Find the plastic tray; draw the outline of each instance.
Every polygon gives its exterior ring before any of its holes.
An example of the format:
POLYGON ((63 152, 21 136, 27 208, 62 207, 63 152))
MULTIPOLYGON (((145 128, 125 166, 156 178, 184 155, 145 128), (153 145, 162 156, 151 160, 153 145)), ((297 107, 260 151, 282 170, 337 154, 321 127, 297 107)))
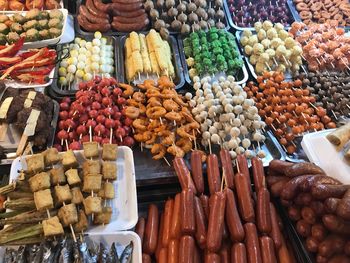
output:
MULTIPOLYGON (((74 97, 74 96, 78 89, 76 89, 77 83, 73 82, 70 87, 70 90, 68 90, 68 86, 66 86, 67 90, 64 90, 59 87, 58 78, 59 80, 58 72, 59 66, 58 64, 55 68, 54 75, 54 80, 52 83, 51 87, 53 92, 59 96, 67 96, 74 97)), ((114 77, 117 76, 117 72, 119 71, 117 66, 119 58, 118 46, 118 42, 115 37, 107 36, 103 36, 107 38, 107 42, 112 44, 114 47, 114 58, 115 56, 114 63, 115 71, 114 77)), ((56 49, 57 53, 57 57, 59 60, 62 54, 62 50, 64 45, 57 45, 56 49)), ((89 36, 76 35, 76 36, 88 41, 91 41, 94 37, 93 35, 89 36)))
MULTIPOLYGON (((185 79, 188 84, 193 85, 193 81, 191 79, 189 75, 189 69, 186 62, 186 57, 185 57, 183 41, 184 37, 180 35, 178 37, 178 43, 180 55, 182 63, 184 70, 185 79)), ((238 76, 235 76, 236 80, 236 83, 240 85, 244 85, 248 80, 248 76, 249 77, 247 69, 244 62, 240 71, 239 69, 238 76)), ((237 51, 238 51, 242 59, 243 59, 242 53, 241 52, 239 48, 238 49, 237 51)), ((217 79, 219 76, 220 75, 226 75, 222 73, 215 74, 217 79)), ((236 41, 237 46, 238 48, 238 43, 236 41)))
MULTIPOLYGON (((14 14, 18 13, 22 13, 24 11, 18 11, 8 10, 4 10, 6 11, 1 11, 2 14, 12 14, 10 13, 14 14)), ((60 9, 64 8, 63 0, 61 0, 60 3, 61 8, 60 9)), ((43 12, 43 10, 47 11, 51 11, 47 9, 41 9, 43 12)))
MULTIPOLYGON (((117 171, 117 180, 113 181, 115 192, 115 199, 106 202, 112 206, 112 216, 111 221, 108 225, 93 226, 89 228, 88 233, 100 233, 104 235, 112 232, 132 229, 136 224, 138 219, 137 196, 136 192, 135 171, 133 155, 132 151, 129 147, 123 146, 118 146, 117 171)), ((18 177, 18 171, 26 168, 25 159, 18 157, 12 162, 10 177, 10 182, 14 180, 18 177)), ((74 152, 80 165, 84 162, 83 150, 75 151, 74 152)))
MULTIPOLYGON (((175 69, 175 73, 176 77, 173 80, 176 86, 175 90, 176 89, 179 89, 183 87, 185 83, 184 76, 184 70, 182 65, 180 56, 179 52, 179 48, 176 41, 175 37, 171 36, 170 36, 168 41, 171 49, 172 51, 172 61, 175 69)), ((125 69, 124 48, 126 39, 129 35, 125 35, 118 38, 120 39, 119 50, 119 58, 120 58, 118 67, 117 67, 119 70, 119 74, 118 78, 119 82, 126 82, 125 69)), ((147 34, 148 32, 144 33, 147 34)))
POLYGON ((325 130, 308 134, 304 136, 301 145, 310 161, 321 167, 325 171, 327 175, 332 177, 340 181, 344 184, 350 184, 350 162, 345 159, 343 153, 342 149, 337 150, 336 146, 330 143, 326 137, 330 133, 336 129, 328 129, 330 130, 325 130))

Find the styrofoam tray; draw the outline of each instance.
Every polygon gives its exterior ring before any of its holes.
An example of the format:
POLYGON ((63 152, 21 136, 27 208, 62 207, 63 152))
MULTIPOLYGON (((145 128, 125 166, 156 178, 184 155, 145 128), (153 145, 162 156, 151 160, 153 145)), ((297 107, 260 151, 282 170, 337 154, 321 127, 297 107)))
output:
POLYGON ((321 167, 325 171, 327 175, 336 179, 340 181, 345 184, 350 184, 350 163, 344 157, 342 150, 338 151, 335 145, 331 144, 326 137, 330 133, 336 129, 329 129, 304 135, 301 145, 306 154, 310 161, 321 167))
MULTIPOLYGON (((137 198, 136 189, 135 170, 132 150, 128 147, 124 146, 118 146, 117 171, 117 180, 114 181, 115 197, 113 200, 108 200, 106 204, 112 207, 112 216, 111 221, 109 224, 102 226, 95 226, 90 224, 89 229, 86 233, 104 233, 102 234, 131 229, 136 225, 138 218, 137 198)), ((10 182, 14 181, 18 176, 18 171, 22 169, 26 170, 25 157, 18 157, 12 162, 10 173, 10 182)), ((83 155, 83 150, 75 151, 74 152, 79 163, 81 165, 85 159, 83 155)))

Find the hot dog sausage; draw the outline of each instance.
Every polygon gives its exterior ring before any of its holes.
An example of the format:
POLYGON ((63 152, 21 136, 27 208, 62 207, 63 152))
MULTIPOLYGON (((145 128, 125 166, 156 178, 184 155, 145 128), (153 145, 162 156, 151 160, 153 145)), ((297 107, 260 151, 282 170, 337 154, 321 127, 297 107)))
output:
POLYGON ((290 200, 294 198, 298 193, 302 183, 306 181, 309 178, 313 176, 314 175, 304 175, 296 177, 295 177, 290 180, 284 185, 283 190, 282 190, 280 195, 281 197, 282 198, 286 200, 290 200))
POLYGON ((264 236, 259 238, 262 258, 263 263, 277 263, 277 260, 275 252, 274 244, 273 240, 269 237, 268 236, 264 236))
POLYGON ((313 197, 317 199, 322 200, 329 198, 329 197, 342 198, 345 193, 350 187, 350 185, 335 185, 319 184, 315 184, 311 189, 311 193, 313 197))
POLYGON ((196 226, 194 207, 194 194, 192 190, 190 189, 186 189, 181 192, 181 231, 183 234, 187 234, 192 235, 195 233, 195 224, 196 226))
POLYGON ((130 3, 137 3, 141 1, 139 0, 112 0, 113 3, 127 4, 130 3))
POLYGON ((216 252, 220 250, 222 240, 225 211, 226 196, 224 192, 215 192, 210 198, 210 202, 211 206, 210 208, 208 224, 207 241, 207 247, 210 252, 216 252))
POLYGON ((318 254, 317 254, 316 258, 316 262, 319 263, 328 263, 328 261, 329 259, 318 254))
POLYGON ((239 215, 235 198, 233 191, 227 188, 225 189, 226 195, 226 202, 225 217, 231 239, 234 242, 239 242, 244 240, 245 235, 243 226, 239 215))
POLYGON ((284 189, 286 185, 290 180, 288 177, 282 177, 284 178, 279 181, 273 184, 270 188, 271 193, 274 197, 278 197, 280 196, 283 189, 284 189))
POLYGON ((158 236, 158 228, 159 224, 158 209, 154 204, 151 204, 148 209, 148 216, 144 235, 143 250, 146 254, 152 255, 155 251, 157 246, 158 236))
POLYGON ((135 228, 135 232, 137 233, 140 238, 141 242, 142 245, 143 243, 143 241, 145 229, 145 225, 146 223, 145 218, 141 217, 140 217, 137 224, 135 228))
POLYGON ((194 261, 194 257, 195 243, 194 239, 190 236, 186 236, 188 235, 181 237, 179 245, 179 263, 193 263, 194 261))
POLYGON ((270 207, 271 225, 271 229, 270 236, 273 240, 276 248, 277 250, 281 247, 282 243, 282 236, 278 221, 276 210, 273 204, 270 201, 270 207))
POLYGON ((319 241, 315 238, 311 236, 306 239, 306 249, 310 252, 316 253, 318 251, 319 241))
POLYGON ((296 221, 298 221, 301 217, 300 209, 297 207, 293 205, 293 206, 288 207, 288 216, 291 220, 296 221))
POLYGON ((121 23, 114 19, 111 25, 114 30, 122 32, 128 32, 142 30, 145 26, 149 24, 149 20, 147 17, 144 21, 140 22, 125 24, 121 23))
POLYGON ((210 194, 214 194, 216 192, 220 191, 220 181, 221 183, 220 176, 219 165, 217 156, 214 154, 209 154, 207 158, 207 173, 209 189, 210 194))
POLYGON ((258 158, 257 157, 253 157, 251 161, 252 162, 252 166, 254 183, 255 191, 258 192, 258 190, 264 187, 265 183, 265 178, 264 169, 262 161, 258 158))
POLYGON ((234 172, 231 157, 229 151, 224 149, 221 149, 220 152, 220 157, 222 166, 223 174, 225 175, 227 187, 233 189, 234 185, 234 172))
POLYGON ((261 253, 258 236, 257 231, 257 229, 254 223, 246 223, 244 226, 245 231, 246 235, 246 240, 247 258, 249 263, 260 263, 262 262, 261 253))
POLYGON ((123 4, 119 3, 113 3, 109 4, 109 9, 115 9, 123 12, 127 12, 134 11, 142 8, 142 2, 129 3, 127 2, 123 4))
POLYGON ((147 19, 147 14, 144 13, 140 15, 136 17, 135 17, 131 20, 130 18, 121 16, 115 16, 113 17, 113 21, 120 22, 118 23, 126 24, 141 23, 147 19))
POLYGON ((294 201, 296 205, 302 206, 306 206, 310 205, 311 202, 313 198, 311 194, 309 193, 299 193, 296 197, 294 201))
POLYGON ((214 253, 207 253, 205 256, 205 261, 203 262, 208 263, 220 263, 220 256, 218 254, 214 253))
POLYGON ((293 261, 290 253, 289 252, 288 248, 284 239, 282 237, 282 245, 280 249, 278 251, 278 256, 279 262, 288 263, 293 263, 293 261))
POLYGON ((295 163, 291 166, 286 168, 284 172, 286 176, 290 177, 294 177, 307 174, 325 174, 325 172, 318 166, 314 164, 306 162, 301 162, 303 163, 295 163))
POLYGON ((301 210, 301 216, 307 223, 311 225, 315 223, 316 219, 316 216, 313 210, 309 207, 303 207, 301 210))
POLYGON ((164 227, 164 213, 161 213, 160 218, 160 222, 158 236, 158 240, 156 249, 155 254, 155 258, 156 256, 157 261, 159 261, 160 253, 160 252, 162 248, 162 238, 164 227))
POLYGON ((340 201, 337 207, 336 214, 337 212, 337 215, 346 220, 350 220, 350 189, 348 190, 347 190, 343 197, 340 201))
POLYGON ((280 181, 285 179, 285 177, 283 176, 275 176, 269 175, 267 176, 266 177, 266 182, 268 187, 270 187, 274 184, 280 181))
POLYGON ((168 258, 168 249, 167 247, 163 247, 162 249, 161 247, 159 254, 159 258, 157 262, 160 263, 167 263, 168 261, 167 262, 168 258))
POLYGON ((345 244, 345 240, 341 237, 337 235, 329 235, 324 241, 319 244, 318 251, 319 255, 323 256, 328 258, 337 253, 341 253, 345 244))
POLYGON ((177 239, 173 239, 169 241, 168 248, 168 263, 176 263, 178 262, 179 252, 179 240, 177 239))
POLYGON ((178 194, 175 196, 173 210, 170 228, 170 238, 173 239, 179 239, 181 234, 181 194, 178 194))
POLYGON ((108 31, 111 29, 111 25, 109 23, 101 24, 94 24, 89 22, 86 17, 81 14, 80 13, 77 17, 77 20, 80 26, 85 30, 89 32, 92 32, 99 31, 103 33, 108 31))
POLYGON ((193 262, 196 263, 202 263, 201 255, 199 250, 195 245, 194 257, 193 262))
POLYGON ((138 17, 146 13, 144 9, 139 9, 134 11, 128 12, 124 12, 114 9, 110 9, 109 11, 111 15, 111 16, 115 17, 118 16, 125 17, 129 18, 138 17))
POLYGON ((176 173, 178 177, 182 190, 188 189, 189 188, 193 190, 195 195, 197 193, 189 171, 183 158, 175 157, 173 161, 173 165, 176 173))
POLYGON ((340 181, 337 180, 331 177, 321 174, 316 174, 308 178, 301 184, 300 189, 301 191, 306 192, 311 191, 312 186, 316 185, 317 184, 326 184, 337 185, 341 184, 340 181))
POLYGON ((334 256, 329 259, 329 263, 350 263, 350 257, 348 257, 345 255, 336 255, 334 256))
POLYGON ((335 213, 337 209, 339 203, 341 199, 335 198, 327 198, 324 203, 325 212, 328 213, 335 213))
POLYGON ((204 191, 204 183, 202 166, 202 162, 201 157, 202 159, 202 154, 200 151, 196 150, 194 150, 191 154, 191 163, 192 175, 194 183, 196 187, 198 193, 202 194, 204 191))
POLYGON ((195 211, 194 209, 196 224, 196 231, 195 236, 197 243, 201 249, 204 249, 206 245, 207 237, 207 232, 206 234, 207 228, 207 221, 200 199, 197 197, 195 197, 194 201, 195 211))
POLYGON ((326 213, 325 212, 325 211, 323 202, 319 201, 313 201, 310 203, 310 207, 314 212, 316 216, 320 216, 326 213))
POLYGON ((257 227, 260 232, 263 233, 267 234, 271 232, 271 226, 270 205, 270 196, 269 191, 265 188, 260 188, 257 193, 256 213, 257 223, 257 227))
POLYGON ((205 195, 202 194, 200 197, 201 202, 204 212, 205 215, 207 220, 209 219, 209 197, 205 195))
POLYGON ((335 233, 343 234, 347 235, 350 234, 350 223, 337 216, 331 214, 327 214, 322 217, 322 221, 326 228, 331 231, 335 233))
POLYGON ((227 243, 224 243, 220 250, 220 263, 230 263, 230 251, 229 247, 227 243))
POLYGON ((294 163, 284 161, 275 159, 276 160, 272 160, 269 164, 269 175, 271 170, 279 173, 284 174, 285 170, 286 169, 292 166, 294 163))
POLYGON ((143 253, 142 256, 142 263, 152 263, 151 257, 147 254, 143 253))
POLYGON ((319 241, 323 241, 325 238, 327 234, 327 230, 325 228, 323 224, 319 223, 315 224, 311 227, 311 236, 317 240, 319 241))
POLYGON ((296 229, 299 235, 303 236, 301 237, 306 237, 310 236, 311 232, 311 228, 310 224, 309 224, 304 220, 302 219, 298 221, 296 225, 296 229))
POLYGON ((100 0, 93 0, 93 2, 96 8, 100 11, 104 13, 107 13, 109 10, 109 5, 107 4, 102 3, 102 1, 100 0))
POLYGON ((172 199, 170 199, 166 201, 164 211, 164 226, 163 231, 162 238, 161 242, 163 247, 167 247, 170 239, 170 232, 172 216, 173 211, 174 207, 174 200, 172 199))
POLYGON ((244 244, 245 243, 234 243, 231 249, 231 262, 238 263, 247 263, 247 255, 246 248, 244 244))
MULTIPOLYGON (((240 173, 242 173, 247 179, 249 185, 251 185, 251 180, 249 172, 248 163, 246 158, 245 155, 241 154, 240 153, 237 157, 237 165, 239 168, 240 173)), ((252 193, 252 189, 250 187, 249 191, 251 195, 252 193)))
POLYGON ((109 24, 109 20, 105 18, 103 18, 96 16, 92 15, 88 10, 86 6, 82 5, 80 5, 79 10, 79 14, 83 15, 87 20, 93 24, 109 24))
POLYGON ((92 0, 86 0, 86 4, 85 4, 90 13, 95 16, 102 18, 109 19, 109 18, 108 14, 102 12, 96 8, 92 0))
POLYGON ((247 181, 247 176, 241 173, 237 173, 234 178, 235 180, 235 184, 237 195, 238 205, 242 219, 247 222, 254 222, 255 218, 255 214, 254 209, 253 200, 250 193, 251 188, 248 179, 247 181))

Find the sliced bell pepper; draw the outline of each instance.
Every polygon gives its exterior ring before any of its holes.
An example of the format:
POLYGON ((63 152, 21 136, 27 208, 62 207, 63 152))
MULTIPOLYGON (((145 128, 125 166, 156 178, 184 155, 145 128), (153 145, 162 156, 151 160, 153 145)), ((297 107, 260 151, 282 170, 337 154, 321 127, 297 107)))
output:
POLYGON ((0 57, 9 57, 13 56, 18 53, 19 50, 23 47, 24 41, 24 37, 21 37, 16 43, 9 45, 5 48, 1 50, 0 51, 0 57))

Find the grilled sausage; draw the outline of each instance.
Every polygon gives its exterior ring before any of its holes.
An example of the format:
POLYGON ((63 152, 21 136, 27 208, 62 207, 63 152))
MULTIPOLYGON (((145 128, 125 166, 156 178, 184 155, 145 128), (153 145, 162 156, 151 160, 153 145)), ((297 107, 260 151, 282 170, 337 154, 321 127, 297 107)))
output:
POLYGON ((140 9, 133 11, 127 12, 123 12, 116 9, 110 9, 109 11, 111 15, 111 16, 116 17, 116 16, 129 18, 138 17, 146 13, 144 9, 140 9))
POLYGON ((155 253, 155 256, 157 260, 158 262, 160 257, 160 252, 162 248, 162 241, 161 243, 164 227, 164 213, 161 213, 160 218, 160 222, 158 234, 158 239, 156 240, 158 240, 155 253))
POLYGON ((223 174, 225 175, 227 187, 233 189, 234 185, 234 172, 231 157, 229 151, 224 149, 221 149, 220 152, 220 158, 222 166, 223 174))
POLYGON ((137 233, 140 238, 141 242, 141 246, 143 243, 145 229, 145 225, 146 223, 145 218, 141 217, 140 217, 137 224, 135 228, 135 232, 137 233))
POLYGON ((290 167, 294 165, 294 163, 284 161, 280 160, 272 160, 269 164, 269 173, 270 175, 270 171, 275 171, 281 174, 284 174, 285 170, 290 167))
POLYGON ((262 233, 263 233, 267 234, 271 232, 271 226, 270 205, 270 196, 269 191, 265 188, 260 188, 257 192, 256 214, 256 221, 258 230, 262 233))
POLYGON ((282 244, 282 236, 278 221, 276 210, 273 204, 270 201, 270 207, 271 225, 271 229, 270 236, 273 240, 277 251, 281 246, 282 244))
POLYGON ((109 4, 109 10, 115 9, 119 11, 125 12, 129 12, 141 9, 142 5, 142 3, 140 0, 139 2, 131 3, 129 3, 127 2, 123 4, 119 3, 113 3, 109 4))
POLYGON ((143 253, 142 256, 142 263, 152 263, 151 257, 147 254, 143 253))
POLYGON ((173 165, 177 176, 179 180, 182 190, 188 189, 189 188, 193 190, 195 195, 197 193, 189 171, 187 167, 183 158, 175 157, 173 161, 173 165))
POLYGON ((205 256, 205 261, 203 262, 208 263, 220 263, 220 256, 218 254, 214 253, 207 253, 205 256))
POLYGON ((277 260, 275 252, 274 244, 273 240, 269 237, 268 236, 264 236, 259 238, 260 244, 261 253, 262 257, 262 262, 265 263, 277 263, 277 260))
POLYGON ((300 209, 297 207, 293 205, 293 206, 288 207, 288 215, 290 219, 294 221, 298 221, 301 217, 300 209))
POLYGON ((170 228, 170 238, 173 239, 179 239, 181 234, 181 194, 178 194, 175 196, 173 210, 170 228))
POLYGON ((343 234, 348 235, 350 234, 350 223, 335 215, 329 214, 327 214, 322 217, 322 221, 326 228, 331 231, 335 233, 343 234))
POLYGON ((260 248, 258 236, 256 227, 254 223, 246 223, 244 226, 245 231, 246 235, 246 245, 248 262, 253 263, 262 263, 261 251, 260 248))
POLYGON ((206 245, 207 239, 207 232, 206 234, 207 228, 207 219, 204 213, 204 212, 200 199, 197 197, 195 197, 194 202, 196 226, 196 231, 195 236, 197 243, 201 249, 204 249, 206 245))
POLYGON ((109 20, 105 18, 100 18, 102 17, 95 16, 89 12, 89 11, 85 5, 80 5, 79 10, 79 14, 83 15, 90 23, 95 24, 109 24, 109 20))
POLYGON ((309 224, 304 220, 302 219, 298 221, 296 225, 296 229, 299 235, 303 236, 301 237, 306 237, 310 236, 311 232, 311 228, 310 224, 309 224))
POLYGON ((219 252, 220 258, 220 263, 230 263, 230 249, 227 243, 224 243, 220 250, 220 254, 219 252))
POLYGON ((324 203, 325 212, 328 213, 335 213, 337 210, 338 205, 341 199, 335 198, 327 198, 324 203))
MULTIPOLYGON (((241 154, 240 153, 237 157, 236 162, 237 160, 237 165, 239 168, 240 173, 242 173, 247 179, 249 185, 251 185, 251 181, 249 172, 248 163, 246 158, 245 155, 241 154)), ((252 190, 250 187, 249 191, 252 196, 252 190)))
POLYGON ((270 189, 271 193, 274 197, 279 197, 281 194, 286 185, 290 180, 290 179, 286 177, 282 177, 284 178, 280 180, 272 185, 271 185, 270 189))
POLYGON ((81 14, 80 13, 77 17, 78 24, 85 30, 89 32, 92 32, 99 31, 103 33, 108 31, 111 29, 111 25, 109 23, 97 24, 90 23, 86 17, 81 14))
POLYGON ((93 0, 93 2, 96 8, 100 11, 104 13, 108 13, 109 9, 109 5, 107 4, 102 3, 102 1, 100 0, 93 0))
POLYGON ((145 20, 141 22, 129 23, 130 24, 121 23, 115 19, 113 20, 112 25, 111 23, 113 29, 120 32, 125 32, 138 31, 143 29, 144 28, 149 24, 149 19, 147 18, 145 18, 145 20))
POLYGON ((309 207, 303 207, 301 210, 301 216, 307 223, 311 225, 315 223, 316 219, 316 216, 313 210, 309 207))
POLYGON ((241 173, 239 173, 234 176, 235 181, 235 185, 237 194, 238 206, 240 210, 240 214, 243 220, 247 222, 254 222, 255 218, 255 214, 254 209, 253 200, 250 193, 251 188, 248 179, 247 181, 247 176, 241 173))
POLYGON ((163 247, 162 249, 161 247, 159 254, 159 258, 157 262, 160 263, 167 263, 168 257, 168 249, 167 247, 163 247))
POLYGON ((205 215, 207 220, 209 219, 209 197, 205 195, 201 195, 200 198, 201 202, 204 212, 205 215))
POLYGON ((172 199, 170 199, 166 201, 164 211, 164 226, 163 230, 162 239, 160 242, 162 242, 162 246, 165 247, 167 247, 170 239, 170 234, 172 215, 174 207, 174 200, 172 199))
POLYGON ((181 232, 184 234, 193 235, 195 232, 195 224, 196 226, 194 207, 195 209, 194 202, 194 194, 192 190, 190 189, 186 189, 181 192, 181 232))
POLYGON ((318 241, 323 241, 325 238, 327 234, 327 231, 323 224, 319 223, 315 224, 311 227, 311 236, 318 241))
POLYGON ((345 244, 345 240, 341 237, 337 235, 329 235, 324 241, 319 244, 318 250, 318 254, 324 257, 328 258, 337 253, 341 253, 345 244))
POLYGON ((235 198, 233 191, 227 188, 225 189, 226 195, 226 206, 225 217, 231 239, 234 242, 240 242, 244 240, 245 234, 243 226, 239 215, 235 198))
POLYGON ((311 193, 313 197, 317 199, 322 200, 326 199, 330 197, 338 198, 342 198, 345 193, 350 187, 350 185, 335 185, 319 184, 315 184, 311 189, 311 193))
POLYGON ((168 248, 168 263, 176 263, 178 262, 179 252, 179 240, 177 239, 173 239, 169 241, 168 248))
POLYGON ((217 155, 213 154, 209 154, 207 158, 207 173, 209 189, 210 194, 214 194, 216 192, 220 191, 220 181, 221 183, 220 176, 219 165, 217 155))
POLYGON ((311 236, 306 239, 306 248, 309 252, 316 253, 318 251, 319 241, 315 238, 311 236))
POLYGON ((94 16, 101 17, 99 18, 109 19, 109 18, 108 14, 107 14, 103 12, 102 12, 96 8, 92 0, 86 0, 86 3, 85 4, 90 13, 94 16))
POLYGON ((178 262, 181 263, 193 263, 194 259, 195 243, 194 239, 190 236, 189 236, 186 235, 181 237, 179 245, 179 258, 178 262))
POLYGON ((258 158, 257 157, 253 157, 251 161, 252 162, 252 166, 254 183, 255 191, 257 192, 264 187, 265 187, 265 178, 264 169, 262 161, 258 158))
POLYGON ((204 183, 202 166, 202 162, 201 157, 202 159, 202 155, 201 151, 195 150, 191 153, 191 163, 192 175, 194 183, 198 193, 202 194, 204 191, 204 183))
POLYGON ((325 174, 323 170, 318 166, 314 164, 306 162, 301 162, 303 163, 295 163, 285 169, 284 174, 289 177, 294 177, 307 174, 325 174))
POLYGON ((246 248, 244 244, 245 243, 234 243, 231 249, 231 262, 238 263, 247 263, 247 255, 246 248))
POLYGON ((348 190, 347 190, 343 197, 338 204, 337 209, 336 211, 337 215, 346 220, 350 220, 350 189, 348 190))
POLYGON ((148 254, 151 255, 155 252, 157 246, 158 236, 158 228, 159 224, 158 209, 154 204, 151 204, 148 209, 148 216, 146 225, 145 229, 143 247, 143 251, 148 254))

